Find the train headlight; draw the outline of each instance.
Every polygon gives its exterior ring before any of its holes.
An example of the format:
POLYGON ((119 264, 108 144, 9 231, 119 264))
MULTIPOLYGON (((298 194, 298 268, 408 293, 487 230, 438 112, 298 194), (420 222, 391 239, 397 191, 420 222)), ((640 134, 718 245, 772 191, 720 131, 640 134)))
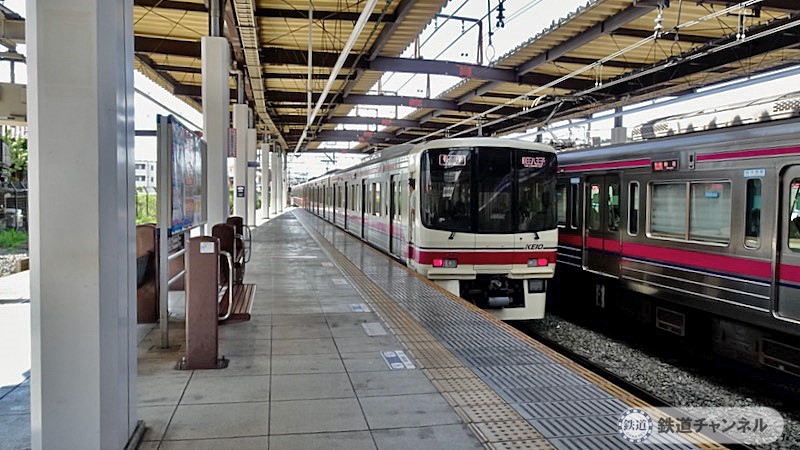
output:
POLYGON ((458 261, 455 259, 438 259, 438 258, 433 260, 433 267, 456 268, 458 265, 458 261))
POLYGON ((527 265, 529 267, 542 267, 546 266, 550 263, 549 262, 547 258, 536 258, 532 259, 529 259, 527 265))

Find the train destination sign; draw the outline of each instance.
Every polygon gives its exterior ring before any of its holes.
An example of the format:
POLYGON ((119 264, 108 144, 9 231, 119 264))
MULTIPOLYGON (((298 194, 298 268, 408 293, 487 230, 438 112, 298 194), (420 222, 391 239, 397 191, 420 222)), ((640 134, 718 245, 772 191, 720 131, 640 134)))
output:
POLYGON ((439 154, 439 165, 446 167, 461 167, 466 166, 467 159, 465 154, 449 154, 439 154))
POLYGON ((679 166, 677 159, 672 159, 668 160, 652 161, 652 168, 653 172, 666 172, 677 171, 679 166))

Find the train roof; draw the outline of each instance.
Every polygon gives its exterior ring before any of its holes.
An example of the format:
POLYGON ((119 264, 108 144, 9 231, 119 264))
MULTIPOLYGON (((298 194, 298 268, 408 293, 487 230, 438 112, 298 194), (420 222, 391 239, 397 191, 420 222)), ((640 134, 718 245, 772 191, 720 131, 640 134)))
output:
POLYGON ((783 141, 796 143, 798 139, 798 128, 800 124, 800 117, 754 124, 729 127, 708 131, 704 131, 604 147, 566 151, 558 153, 558 166, 567 166, 579 163, 612 161, 636 157, 672 154, 685 150, 690 149, 698 153, 711 150, 718 151, 720 144, 730 143, 730 149, 744 148, 769 142, 769 146, 781 145, 783 141))

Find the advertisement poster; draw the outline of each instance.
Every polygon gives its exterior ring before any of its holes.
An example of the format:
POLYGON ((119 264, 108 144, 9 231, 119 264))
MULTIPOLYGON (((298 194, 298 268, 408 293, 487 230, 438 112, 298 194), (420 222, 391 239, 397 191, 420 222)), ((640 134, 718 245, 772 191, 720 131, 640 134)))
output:
POLYGON ((170 230, 172 234, 180 233, 200 225, 205 221, 203 214, 203 168, 201 140, 197 135, 170 116, 170 125, 172 138, 171 159, 170 163, 171 171, 171 207, 170 230))

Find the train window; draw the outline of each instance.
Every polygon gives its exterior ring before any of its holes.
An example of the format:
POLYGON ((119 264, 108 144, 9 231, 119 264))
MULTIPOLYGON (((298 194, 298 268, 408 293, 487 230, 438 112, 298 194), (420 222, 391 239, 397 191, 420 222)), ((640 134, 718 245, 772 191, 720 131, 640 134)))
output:
POLYGON ((579 188, 579 184, 570 184, 570 193, 571 193, 569 201, 570 203, 570 226, 573 230, 579 228, 580 223, 579 214, 580 209, 579 208, 580 203, 579 188))
POLYGON ((619 183, 608 183, 607 202, 608 219, 607 225, 608 231, 618 231, 619 227, 620 218, 619 195, 619 183))
POLYGON ((481 176, 477 182, 478 196, 478 232, 509 233, 513 231, 514 222, 512 213, 513 191, 513 184, 509 179, 509 174, 512 174, 512 152, 489 149, 479 152, 479 166, 481 170, 481 176))
POLYGON ((731 207, 731 184, 727 182, 717 182, 697 182, 691 183, 689 238, 695 240, 728 243, 730 239, 731 207))
POLYGON ((556 178, 545 175, 555 172, 555 158, 547 158, 542 153, 522 150, 517 150, 515 157, 515 163, 517 175, 517 225, 516 232, 536 232, 555 228, 557 224, 556 191, 556 178))
POLYGON ((393 182, 392 184, 393 188, 394 198, 394 221, 402 221, 402 194, 401 183, 393 182))
POLYGON ((372 183, 372 197, 373 201, 371 210, 372 210, 373 215, 377 216, 381 216, 381 183, 372 183))
POLYGON ((800 252, 800 178, 794 178, 790 185, 790 210, 788 215, 789 219, 788 230, 788 247, 795 252, 800 252))
POLYGON ((639 183, 634 181, 629 184, 629 194, 628 198, 629 202, 628 217, 628 233, 634 236, 638 234, 639 206, 639 183))
POLYGON ((657 235, 686 239, 686 199, 687 185, 684 183, 671 183, 667 184, 663 183, 653 183, 651 189, 650 216, 650 232, 657 235))
POLYGON ((600 230, 601 216, 600 210, 601 194, 600 185, 595 183, 589 185, 590 201, 590 205, 589 216, 587 224, 587 228, 591 230, 600 230))
POLYGON ((466 232, 471 230, 473 205, 472 200, 472 155, 473 149, 469 148, 444 149, 429 149, 422 157, 421 183, 416 187, 422 192, 420 208, 422 223, 429 228, 466 232))
POLYGON ((563 184, 557 186, 556 193, 557 217, 558 225, 565 226, 567 222, 567 185, 563 184))
POLYGON ((745 243, 745 247, 752 248, 758 248, 760 244, 760 230, 761 208, 761 179, 748 179, 746 189, 745 243))

